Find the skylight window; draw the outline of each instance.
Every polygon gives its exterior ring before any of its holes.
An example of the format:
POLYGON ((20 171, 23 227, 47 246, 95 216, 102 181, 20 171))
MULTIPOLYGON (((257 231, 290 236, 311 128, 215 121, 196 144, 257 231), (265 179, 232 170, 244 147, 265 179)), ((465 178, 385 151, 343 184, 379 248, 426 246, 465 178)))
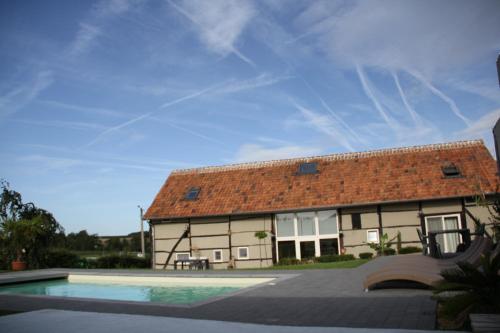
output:
POLYGON ((456 165, 452 164, 449 164, 442 167, 442 171, 445 177, 448 178, 454 178, 461 177, 461 175, 460 171, 456 165))
POLYGON ((317 167, 317 163, 315 162, 308 162, 306 163, 302 163, 299 165, 298 174, 314 174, 318 173, 317 167))
POLYGON ((198 197, 200 190, 200 188, 198 187, 193 187, 189 189, 185 196, 185 199, 188 200, 196 200, 198 197))

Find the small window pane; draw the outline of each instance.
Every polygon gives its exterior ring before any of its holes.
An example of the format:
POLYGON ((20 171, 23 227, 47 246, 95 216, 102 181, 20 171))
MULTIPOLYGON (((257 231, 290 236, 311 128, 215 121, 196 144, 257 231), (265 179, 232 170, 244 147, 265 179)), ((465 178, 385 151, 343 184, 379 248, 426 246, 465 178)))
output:
POLYGON ((190 256, 190 254, 188 253, 177 253, 176 256, 177 260, 189 260, 190 256))
POLYGON ((215 250, 214 253, 214 261, 222 261, 222 251, 220 250, 215 250))
POLYGON ((298 173, 301 174, 313 174, 317 173, 317 163, 315 162, 312 162, 308 163, 303 163, 299 165, 299 169, 298 173))
POLYGON ((244 247, 238 249, 239 259, 244 259, 248 258, 248 248, 244 247))
POLYGON ((315 242, 313 241, 308 241, 306 242, 300 242, 301 255, 301 259, 310 258, 316 257, 315 256, 315 242))
POLYGON ((354 213, 352 214, 351 215, 352 225, 352 229, 361 229, 362 227, 361 221, 361 217, 360 213, 354 213))
POLYGON ((320 248, 321 256, 328 255, 334 255, 338 254, 338 242, 336 238, 332 238, 334 239, 321 239, 320 242, 320 248))
POLYGON ((314 221, 315 213, 311 212, 306 212, 308 213, 298 213, 297 216, 297 223, 298 233, 300 236, 309 235, 315 235, 315 225, 314 221))
POLYGON ((321 234, 336 234, 338 233, 337 228, 337 215, 336 211, 332 210, 330 211, 322 211, 318 212, 319 232, 321 234))
POLYGON ((367 242, 370 243, 379 243, 378 232, 378 230, 369 230, 367 233, 367 242))
POLYGON ((196 200, 198 197, 200 190, 200 188, 196 187, 192 187, 194 188, 190 188, 186 194, 185 197, 186 200, 196 200))
POLYGON ((294 236, 294 215, 292 214, 278 214, 277 216, 276 214, 277 224, 277 236, 282 237, 287 237, 294 236))
POLYGON ((279 259, 288 258, 296 258, 295 241, 278 241, 278 249, 279 259))

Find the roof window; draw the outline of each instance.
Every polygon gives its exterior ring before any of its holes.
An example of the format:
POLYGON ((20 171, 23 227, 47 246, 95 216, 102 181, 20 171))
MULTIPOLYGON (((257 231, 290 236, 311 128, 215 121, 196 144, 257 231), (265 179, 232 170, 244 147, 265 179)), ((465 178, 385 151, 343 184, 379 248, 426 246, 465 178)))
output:
POLYGON ((302 163, 299 165, 298 174, 314 174, 318 173, 317 167, 317 163, 315 162, 308 162, 306 163, 302 163))
POLYGON ((198 187, 191 187, 186 194, 185 197, 186 200, 196 200, 198 197, 200 190, 200 188, 198 187))
POLYGON ((442 171, 445 178, 454 178, 461 177, 461 175, 460 171, 456 165, 452 164, 449 164, 442 167, 442 171))

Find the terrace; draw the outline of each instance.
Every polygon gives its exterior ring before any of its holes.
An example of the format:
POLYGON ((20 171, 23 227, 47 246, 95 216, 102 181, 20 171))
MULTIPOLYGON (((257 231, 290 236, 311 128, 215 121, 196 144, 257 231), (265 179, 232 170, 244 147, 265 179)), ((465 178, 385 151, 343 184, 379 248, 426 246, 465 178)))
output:
MULTIPOLYGON (((306 270, 220 271, 197 271, 189 272, 189 276, 202 277, 277 277, 274 283, 241 290, 240 292, 205 303, 186 307, 153 303, 46 297, 42 296, 0 295, 0 311, 21 312, 45 309, 56 309, 105 313, 162 316, 272 325, 370 328, 393 329, 422 329, 431 330, 435 328, 436 302, 430 299, 430 291, 401 289, 376 290, 365 294, 362 288, 363 278, 384 262, 387 258, 378 258, 356 268, 321 270, 312 269, 306 270)), ((80 273, 104 275, 163 276, 186 276, 186 272, 178 271, 124 270, 73 270, 53 269, 16 273, 5 273, 0 275, 0 283, 44 277, 64 276, 70 273, 80 273)))

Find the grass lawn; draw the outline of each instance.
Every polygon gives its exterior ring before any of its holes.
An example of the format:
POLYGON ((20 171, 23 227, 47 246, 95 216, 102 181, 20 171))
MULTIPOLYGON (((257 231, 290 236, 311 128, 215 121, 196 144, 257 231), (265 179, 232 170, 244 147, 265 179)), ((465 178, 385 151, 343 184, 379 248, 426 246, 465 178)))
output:
POLYGON ((342 261, 322 263, 312 263, 293 265, 277 265, 272 267, 266 268, 257 268, 264 270, 292 270, 315 269, 327 269, 350 268, 355 268, 369 261, 369 259, 357 259, 353 260, 347 261, 342 261))

